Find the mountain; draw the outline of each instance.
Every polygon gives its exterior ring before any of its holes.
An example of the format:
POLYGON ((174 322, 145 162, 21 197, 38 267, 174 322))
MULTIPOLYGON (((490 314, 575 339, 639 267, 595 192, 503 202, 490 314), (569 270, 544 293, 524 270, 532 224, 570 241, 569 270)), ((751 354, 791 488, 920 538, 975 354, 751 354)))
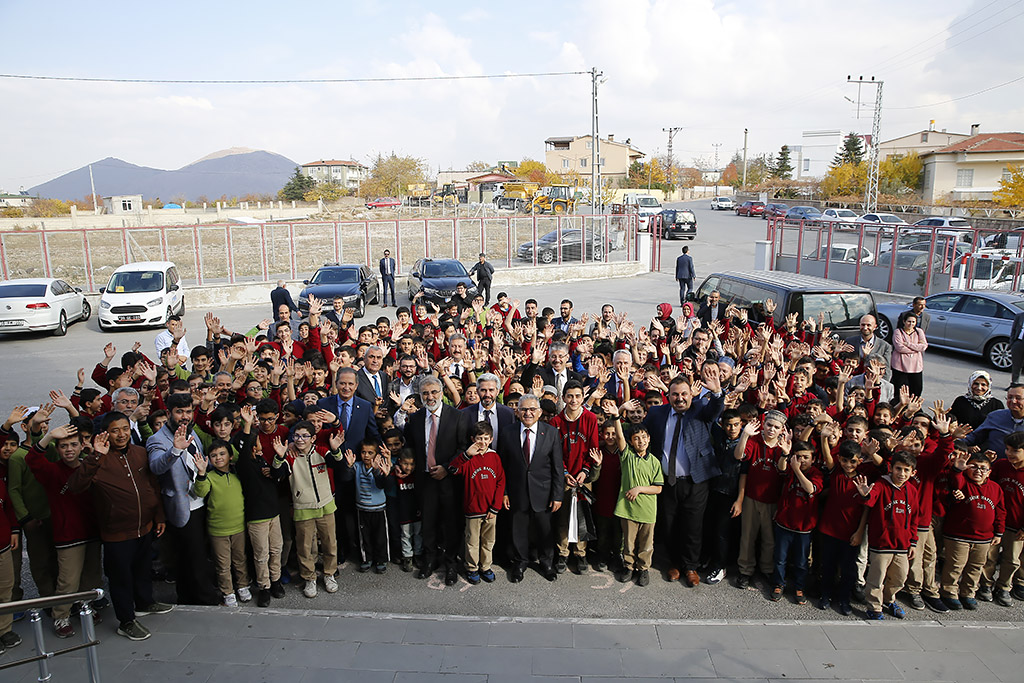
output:
MULTIPOLYGON (((203 195, 214 201, 223 195, 236 197, 251 193, 273 195, 286 184, 298 164, 283 156, 266 151, 243 148, 233 148, 210 154, 177 170, 165 170, 136 165, 111 157, 92 163, 92 168, 97 194, 103 196, 129 194, 142 194, 145 200, 161 199, 165 203, 179 197, 194 201, 203 195)), ((78 199, 90 194, 89 166, 86 166, 29 189, 31 195, 49 198, 78 199)))

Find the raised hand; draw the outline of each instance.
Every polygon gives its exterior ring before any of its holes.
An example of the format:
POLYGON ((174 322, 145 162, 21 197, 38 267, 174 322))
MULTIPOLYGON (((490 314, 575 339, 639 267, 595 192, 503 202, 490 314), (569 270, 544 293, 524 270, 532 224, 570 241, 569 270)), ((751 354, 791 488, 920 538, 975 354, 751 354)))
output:
POLYGON ((279 436, 275 436, 272 442, 272 446, 277 456, 283 459, 287 453, 288 449, 288 445, 282 441, 282 440, 279 436))
POLYGON ((60 390, 50 390, 49 395, 50 401, 56 406, 68 410, 73 409, 73 405, 68 397, 60 390))
POLYGON ((186 424, 180 424, 175 432, 173 440, 173 447, 179 450, 185 450, 194 438, 186 424))
POLYGON ((77 386, 84 386, 85 376, 85 368, 79 368, 77 372, 77 386))
POLYGON ((863 473, 854 478, 854 484, 858 492, 862 497, 866 497, 869 495, 873 485, 869 483, 867 477, 863 473))
POLYGON ((603 461, 603 452, 598 448, 592 448, 589 452, 590 457, 595 467, 600 467, 603 461))
POLYGON ((331 453, 336 452, 340 449, 344 442, 344 434, 343 430, 338 430, 329 437, 328 443, 331 453))
POLYGON ((99 456, 105 456, 109 451, 109 437, 106 431, 95 434, 93 441, 93 451, 99 456))
POLYGON ((116 348, 113 343, 109 343, 105 345, 103 350, 105 358, 108 362, 114 358, 116 354, 116 348))
POLYGON ((752 420, 745 424, 742 431, 747 437, 755 436, 759 434, 761 430, 760 424, 756 420, 752 420))
POLYGON ((198 452, 192 455, 192 459, 198 474, 201 476, 205 475, 210 461, 202 454, 198 452))
POLYGON ((348 467, 353 467, 356 461, 356 454, 350 449, 344 450, 343 456, 344 460, 348 467))

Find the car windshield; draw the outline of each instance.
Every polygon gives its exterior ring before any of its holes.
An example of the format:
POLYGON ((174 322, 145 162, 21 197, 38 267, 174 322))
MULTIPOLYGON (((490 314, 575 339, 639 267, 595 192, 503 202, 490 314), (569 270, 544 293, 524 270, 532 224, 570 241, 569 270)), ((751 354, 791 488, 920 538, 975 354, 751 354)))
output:
POLYGON ((47 284, 30 284, 18 283, 16 284, 4 284, 0 285, 0 298, 39 297, 45 296, 47 288, 47 284))
POLYGON ((317 271, 310 283, 316 285, 337 284, 351 284, 359 282, 359 270, 350 268, 348 269, 325 269, 317 271))
POLYGON ((960 219, 951 220, 947 223, 951 227, 971 227, 968 221, 960 219))
POLYGON ((884 223, 903 223, 902 219, 892 214, 879 214, 878 217, 879 220, 884 223))
POLYGON ((424 264, 423 269, 422 276, 426 278, 460 277, 467 276, 467 272, 462 264, 456 261, 449 261, 447 262, 432 262, 424 264))
POLYGON ((832 327, 853 327, 857 325, 860 318, 873 312, 873 300, 871 294, 866 292, 836 292, 832 293, 807 293, 795 296, 803 298, 802 312, 804 319, 816 318, 820 313, 824 314, 825 324, 832 327))
POLYGON ((639 197, 638 200, 638 205, 646 207, 659 207, 659 202, 655 198, 651 197, 639 197))
POLYGON ((107 287, 107 292, 118 293, 135 293, 160 292, 163 288, 163 273, 159 271, 125 271, 113 274, 107 287))
POLYGON ((835 210, 835 215, 839 217, 845 217, 856 218, 857 214, 850 210, 845 210, 839 209, 841 210, 835 210))

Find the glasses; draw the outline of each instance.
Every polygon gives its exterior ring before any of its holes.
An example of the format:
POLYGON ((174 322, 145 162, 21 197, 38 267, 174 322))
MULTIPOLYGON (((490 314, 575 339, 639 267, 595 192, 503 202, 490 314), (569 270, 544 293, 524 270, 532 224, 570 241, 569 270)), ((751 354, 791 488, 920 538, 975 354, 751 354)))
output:
POLYGON ((298 433, 293 436, 294 440, 299 441, 309 440, 312 439, 312 436, 307 434, 302 434, 298 433))
POLYGON ((541 409, 538 407, 524 407, 520 406, 519 409, 522 412, 539 412, 541 409))
POLYGON ((967 467, 983 472, 991 471, 991 467, 977 463, 967 465, 967 467))
POLYGON ((275 422, 278 418, 275 414, 274 416, 266 416, 257 418, 259 422, 264 423, 271 423, 275 422))

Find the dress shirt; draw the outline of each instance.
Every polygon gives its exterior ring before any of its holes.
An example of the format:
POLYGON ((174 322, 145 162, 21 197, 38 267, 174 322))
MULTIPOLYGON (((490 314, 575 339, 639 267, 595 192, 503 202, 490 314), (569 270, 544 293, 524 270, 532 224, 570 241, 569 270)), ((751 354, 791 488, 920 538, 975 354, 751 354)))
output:
POLYGON ((530 438, 529 461, 531 462, 536 449, 537 431, 537 424, 535 423, 532 427, 528 428, 524 425, 521 425, 520 436, 520 451, 522 451, 522 447, 526 432, 530 431, 530 438))

